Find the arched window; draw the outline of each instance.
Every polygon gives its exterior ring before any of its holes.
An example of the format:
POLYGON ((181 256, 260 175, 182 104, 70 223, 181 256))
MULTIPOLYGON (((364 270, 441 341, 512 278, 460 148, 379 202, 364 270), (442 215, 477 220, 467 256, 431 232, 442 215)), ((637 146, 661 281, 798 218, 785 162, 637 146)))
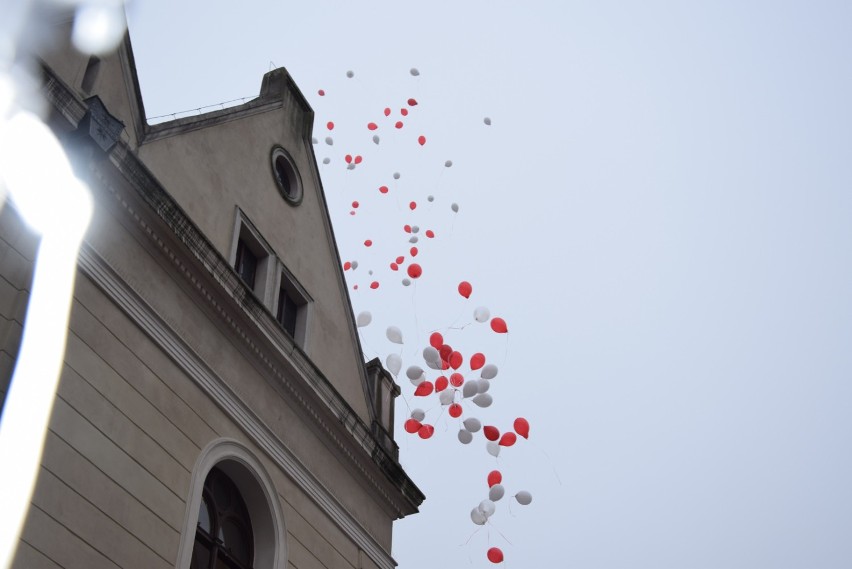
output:
POLYGON ((196 531, 195 542, 193 549, 191 569, 252 569, 254 556, 253 545, 254 541, 250 519, 246 505, 235 484, 225 473, 214 467, 205 480, 196 531))

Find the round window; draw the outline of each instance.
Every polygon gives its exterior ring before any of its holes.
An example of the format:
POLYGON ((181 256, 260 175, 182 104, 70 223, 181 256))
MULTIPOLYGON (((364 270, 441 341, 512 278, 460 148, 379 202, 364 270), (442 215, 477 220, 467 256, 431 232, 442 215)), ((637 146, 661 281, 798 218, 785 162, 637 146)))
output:
POLYGON ((272 151, 271 158, 272 173, 280 192, 287 202, 293 205, 298 205, 301 201, 303 196, 300 178, 292 160, 288 153, 281 146, 275 146, 272 151))

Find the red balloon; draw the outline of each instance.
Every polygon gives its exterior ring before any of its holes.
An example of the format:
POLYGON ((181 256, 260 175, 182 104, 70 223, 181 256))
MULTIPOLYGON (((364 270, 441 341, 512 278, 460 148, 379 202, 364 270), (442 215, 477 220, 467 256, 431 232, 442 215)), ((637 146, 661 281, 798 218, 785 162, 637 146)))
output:
POLYGON ((357 209, 359 206, 360 205, 358 201, 353 201, 352 203, 352 207, 357 209))
POLYGON ((397 121, 395 124, 395 128, 400 129, 403 127, 403 122, 401 121, 397 121))
POLYGON ((466 298, 469 298, 472 292, 472 285, 466 281, 462 281, 458 286, 458 290, 461 295, 466 298))
POLYGON ((393 262, 389 264, 391 265, 390 266, 391 270, 395 271, 399 271, 398 270, 399 267, 397 263, 393 262))
POLYGON ((502 474, 498 470, 494 470, 489 473, 487 477, 487 480, 489 488, 493 487, 493 486, 502 482, 502 474))
POLYGON ((404 260, 404 257, 402 256, 400 256, 396 258, 396 263, 398 264, 402 264, 404 260))
POLYGON ((351 267, 351 262, 347 261, 346 261, 343 266, 344 270, 345 271, 350 269, 351 267))
POLYGON ((449 386, 449 380, 444 376, 439 376, 435 382, 435 392, 441 392, 449 386))
POLYGON ((362 156, 358 155, 356 155, 354 159, 354 163, 356 164, 360 164, 362 161, 362 156))
POLYGON ((400 112, 402 116, 406 116, 408 115, 408 111, 406 108, 402 108, 400 111, 400 112))
POLYGON ((426 141, 426 137, 422 135, 421 134, 418 138, 418 142, 421 146, 425 145, 426 141))
POLYGON ((348 153, 345 157, 345 162, 348 164, 352 162, 352 156, 349 154, 348 153))
POLYGON ((483 426, 483 432, 486 438, 490 441, 497 441, 500 437, 500 432, 496 427, 492 426, 483 426))
POLYGON ((368 247, 372 246, 373 243, 372 242, 370 239, 368 239, 364 241, 364 245, 367 247, 368 247))
POLYGON ((419 278, 422 274, 422 269, 420 265, 415 263, 411 263, 408 267, 407 271, 409 276, 413 279, 419 278))
POLYGON ((407 102, 409 106, 415 106, 419 103, 413 98, 409 98, 407 102))
POLYGON ((418 435, 423 439, 428 439, 433 435, 434 431, 434 427, 431 425, 423 424, 418 431, 418 435))
POLYGON ((470 359, 470 366, 472 370, 477 370, 483 367, 485 363, 485 358, 484 354, 480 353, 475 353, 470 359))
POLYGON ((372 289, 376 289, 379 288, 379 283, 378 281, 374 281, 370 284, 370 288, 372 289))
POLYGON ((410 254, 412 257, 416 257, 418 253, 418 248, 416 247, 412 247, 410 250, 410 254))
POLYGON ((404 227, 404 231, 407 233, 411 233, 411 226, 407 224, 404 227))
POLYGON ((417 205, 415 201, 411 201, 409 205, 410 209, 412 210, 416 209, 417 205))
POLYGON ((406 420, 404 424, 404 428, 407 432, 412 434, 417 432, 422 426, 420 422, 414 419, 410 418, 411 419, 406 420))
POLYGON ((435 332, 430 335, 430 345, 436 349, 440 350, 440 349, 443 344, 443 338, 441 334, 437 332, 435 332))
POLYGON ((507 326, 505 321, 502 318, 496 317, 492 318, 490 324, 493 331, 499 333, 507 333, 507 326))
POLYGON ((354 216, 357 213, 354 211, 350 211, 350 213, 349 211, 350 215, 354 216))
POLYGON ((459 351, 455 351, 450 354, 450 356, 448 360, 453 369, 458 369, 462 364, 464 360, 463 356, 459 351))
POLYGON ((455 387, 461 387, 464 382, 464 377, 459 373, 453 373, 450 377, 450 383, 455 387))
POLYGON ((450 416, 454 418, 458 418, 462 415, 463 409, 461 405, 457 403, 454 403, 450 405, 448 412, 450 416))
POLYGON ((320 96, 324 96, 325 95, 325 91, 323 89, 319 89, 318 91, 318 95, 320 96))
POLYGON ((514 432, 506 432, 501 436, 499 443, 500 446, 509 447, 515 444, 517 437, 514 432))
POLYGON ((358 285, 356 284, 354 285, 353 286, 353 290, 358 290, 358 285))
POLYGON ((388 193, 388 187, 386 186, 380 186, 379 190, 380 192, 380 193, 384 194, 388 193))
POLYGON ((369 124, 368 122, 367 128, 372 131, 377 129, 378 127, 376 123, 370 122, 369 124))
POLYGON ((384 114, 385 116, 389 116, 391 112, 391 109, 389 108, 385 108, 384 110, 384 114))
POLYGON ((332 121, 329 121, 327 124, 327 128, 329 131, 333 130, 335 125, 334 124, 332 121))
POLYGON ((427 230, 425 233, 426 237, 431 239, 435 237, 435 233, 431 230, 427 230))
POLYGON ((450 355, 453 351, 451 346, 444 343, 441 347, 437 348, 442 360, 446 361, 449 359, 450 355))
POLYGON ((515 432, 526 439, 530 438, 529 437, 529 432, 530 426, 528 422, 525 418, 520 417, 520 418, 515 419, 514 424, 513 424, 515 432))
POLYGON ((504 559, 503 553, 500 549, 496 547, 491 547, 487 552, 487 556, 488 560, 495 564, 501 563, 504 559))
POLYGON ((426 396, 431 395, 434 389, 434 385, 429 381, 424 381, 418 385, 415 391, 414 396, 426 396))

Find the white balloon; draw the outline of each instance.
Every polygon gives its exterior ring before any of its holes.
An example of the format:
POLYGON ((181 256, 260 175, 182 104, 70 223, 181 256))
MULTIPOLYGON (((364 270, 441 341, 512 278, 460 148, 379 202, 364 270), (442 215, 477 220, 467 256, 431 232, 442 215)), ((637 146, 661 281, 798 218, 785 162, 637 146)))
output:
POLYGON ((488 453, 497 458, 500 452, 500 447, 497 441, 488 441, 486 447, 488 453))
POLYGON ((473 433, 477 432, 482 428, 481 422, 477 419, 473 417, 464 420, 463 423, 465 429, 473 433))
POLYGON ((476 384, 478 393, 486 393, 490 388, 490 382, 486 379, 480 379, 472 382, 476 384))
POLYGON ((372 140, 377 146, 380 142, 380 138, 379 135, 373 135, 372 140))
POLYGON ((490 488, 489 493, 489 499, 494 502, 499 501, 505 494, 505 487, 501 484, 496 484, 490 488))
POLYGON ((482 323, 487 322, 490 318, 490 312, 488 308, 484 307, 479 307, 474 310, 474 317, 477 322, 482 323))
POLYGON ((477 509, 487 518, 491 517, 495 513, 496 509, 496 504, 489 499, 481 501, 477 509))
POLYGON ((316 137, 312 137, 312 144, 318 144, 318 139, 316 137))
POLYGON ((439 393, 439 400, 442 405, 449 405, 454 402, 455 390, 453 389, 445 389, 439 393))
POLYGON ((469 398, 479 394, 477 382, 473 381, 469 381, 464 384, 462 390, 463 398, 469 398))
POLYGON ((373 270, 368 270, 368 275, 372 276, 373 274, 373 270))
POLYGON ((425 411, 419 408, 415 408, 411 413, 411 418, 419 422, 422 422, 425 418, 425 411))
POLYGON ((401 176, 399 172, 395 172, 393 175, 393 178, 396 180, 400 179, 401 176))
POLYGON ((363 327, 368 325, 371 323, 372 317, 371 313, 368 311, 364 311, 359 313, 356 319, 356 323, 358 327, 363 327))
POLYGON ((461 429, 458 433, 458 437, 459 441, 463 444, 468 444, 473 441, 473 436, 468 430, 461 429))
POLYGON ((331 146, 334 142, 332 137, 329 136, 325 138, 325 142, 326 144, 331 146))
POLYGON ((484 124, 490 126, 491 124, 491 118, 489 117, 485 117, 483 120, 484 124))
POLYGON ((457 213, 459 211, 459 207, 457 203, 452 203, 451 207, 452 211, 457 213))
POLYGON ((357 269, 359 265, 358 261, 352 261, 351 266, 351 267, 353 270, 357 269))
POLYGON ((452 166, 453 164, 452 160, 447 160, 444 165, 448 168, 452 166))
POLYGON ((424 370, 418 366, 412 365, 407 368, 406 373, 407 377, 411 380, 418 379, 424 375, 424 370))
POLYGON ((418 242, 419 240, 420 239, 416 236, 412 236, 409 238, 409 242, 413 244, 418 242))
POLYGON ((354 170, 356 166, 354 163, 351 163, 347 165, 347 169, 350 170, 354 170))
POLYGON ((396 344, 403 344, 403 338, 401 330, 395 326, 389 326, 386 331, 387 339, 396 344))
POLYGON ((405 277, 402 281, 403 286, 409 286, 411 283, 410 279, 406 278, 405 277))
POLYGON ((411 225, 411 230, 414 234, 418 233, 420 229, 419 226, 415 225, 413 225, 412 227, 411 225))
POLYGON ((515 495, 515 499, 517 500, 519 504, 524 505, 528 505, 531 503, 532 499, 531 493, 527 491, 520 491, 515 495))
POLYGON ((481 393, 477 395, 471 400, 479 407, 485 408, 489 407, 492 403, 493 399, 490 394, 486 393, 481 393))
POLYGON ((472 521, 477 525, 484 525, 488 519, 484 514, 478 507, 472 509, 470 516, 472 521))
POLYGON ((325 157, 323 160, 323 164, 329 164, 331 160, 330 159, 329 157, 325 157))
POLYGON ((354 76, 354 72, 350 70, 349 69, 346 73, 347 78, 353 78, 354 76))
POLYGON ((419 76, 420 74, 419 70, 416 68, 411 68, 410 70, 410 74, 413 76, 419 76))
POLYGON ((426 365, 431 369, 438 371, 442 371, 442 364, 439 360, 438 362, 434 361, 426 361, 426 365))
POLYGON ((431 345, 423 349, 423 357, 426 362, 434 362, 441 363, 440 355, 439 351, 431 345))
POLYGON ((495 378, 498 372, 498 367, 494 364, 486 364, 482 369, 480 376, 483 379, 489 380, 495 378))
POLYGON ((402 363, 402 359, 400 355, 396 354, 389 354, 386 359, 386 365, 389 371, 394 375, 398 375, 401 369, 402 363))
POLYGON ((433 202, 435 198, 434 197, 433 195, 429 195, 427 198, 427 199, 429 202, 433 202))

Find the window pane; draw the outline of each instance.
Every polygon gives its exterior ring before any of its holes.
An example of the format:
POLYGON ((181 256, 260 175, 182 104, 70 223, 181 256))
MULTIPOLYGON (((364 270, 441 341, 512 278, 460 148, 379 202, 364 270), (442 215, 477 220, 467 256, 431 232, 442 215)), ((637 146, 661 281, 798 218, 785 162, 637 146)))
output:
POLYGON ((223 522, 224 546, 234 558, 244 564, 249 564, 250 560, 248 559, 250 550, 245 531, 234 520, 228 519, 223 522))
POLYGON ((250 289, 254 289, 256 269, 257 269, 257 258, 241 238, 238 244, 235 268, 237 272, 250 289))
POLYGON ((198 527, 204 530, 207 534, 211 534, 211 523, 209 509, 206 499, 202 499, 199 514, 198 527))
POLYGON ((279 299, 278 321, 287 332, 293 337, 295 337, 296 325, 298 306, 284 288, 280 288, 279 299))

